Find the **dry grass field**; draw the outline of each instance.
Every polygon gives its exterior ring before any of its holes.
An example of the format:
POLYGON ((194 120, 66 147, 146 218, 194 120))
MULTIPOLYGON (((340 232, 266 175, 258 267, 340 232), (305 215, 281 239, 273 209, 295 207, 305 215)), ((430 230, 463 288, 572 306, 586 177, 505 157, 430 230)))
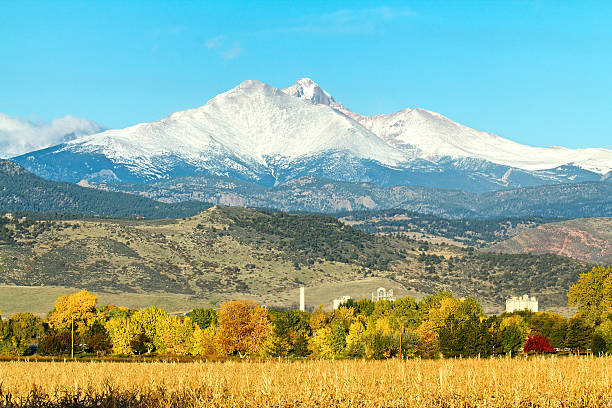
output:
POLYGON ((464 360, 312 361, 294 362, 276 361, 254 362, 228 361, 224 362, 174 363, 154 362, 150 363, 66 362, 0 362, 1 406, 41 406, 206 407, 506 407, 612 407, 612 358, 551 358, 464 360))

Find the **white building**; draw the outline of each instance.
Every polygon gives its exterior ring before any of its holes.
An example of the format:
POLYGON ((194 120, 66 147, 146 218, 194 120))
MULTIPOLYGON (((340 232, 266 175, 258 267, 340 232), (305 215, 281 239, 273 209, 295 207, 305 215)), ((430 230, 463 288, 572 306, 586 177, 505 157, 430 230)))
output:
POLYGON ((515 311, 529 310, 534 312, 538 312, 538 302, 534 296, 530 297, 526 294, 521 297, 512 297, 506 300, 506 312, 511 313, 515 311))
POLYGON ((374 292, 372 292, 372 301, 387 300, 391 301, 395 301, 395 298, 393 293, 393 289, 386 290, 385 288, 381 287, 374 292))
POLYGON ((344 303, 352 298, 351 296, 347 296, 345 295, 333 300, 333 310, 335 310, 344 303))

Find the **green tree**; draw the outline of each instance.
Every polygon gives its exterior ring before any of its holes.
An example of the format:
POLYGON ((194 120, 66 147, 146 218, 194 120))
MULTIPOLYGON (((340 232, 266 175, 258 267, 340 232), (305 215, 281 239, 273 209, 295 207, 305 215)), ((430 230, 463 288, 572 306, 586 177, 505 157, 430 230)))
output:
POLYGON ((342 321, 338 320, 334 320, 331 324, 331 330, 329 334, 329 343, 334 355, 338 356, 343 352, 346 346, 346 342, 347 332, 345 325, 342 321))
POLYGON ((586 350, 589 346, 591 341, 592 328, 585 322, 579 317, 575 317, 569 320, 568 325, 566 337, 566 347, 576 351, 586 350))
POLYGON ((7 322, 0 319, 0 355, 22 356, 28 352, 30 343, 35 342, 42 332, 42 326, 40 318, 36 317, 31 313, 17 313, 11 317, 7 322))
POLYGON ((217 326, 218 314, 216 310, 210 309, 196 308, 187 314, 187 318, 188 317, 203 330, 211 326, 217 326))
POLYGON ((97 319, 92 325, 88 327, 83 337, 83 340, 86 345, 87 351, 94 352, 99 355, 107 352, 112 349, 112 343, 108 332, 102 323, 97 319))
POLYGON ((516 354, 521 351, 527 338, 527 325, 523 318, 519 315, 512 315, 512 316, 503 318, 500 325, 502 345, 504 353, 516 354))
POLYGON ((595 333, 592 337, 591 343, 590 347, 593 354, 595 355, 599 355, 603 354, 607 352, 607 345, 605 340, 599 333, 595 333))
POLYGON ((605 341, 606 345, 606 351, 612 355, 612 319, 608 318, 600 325, 595 329, 595 333, 605 341))

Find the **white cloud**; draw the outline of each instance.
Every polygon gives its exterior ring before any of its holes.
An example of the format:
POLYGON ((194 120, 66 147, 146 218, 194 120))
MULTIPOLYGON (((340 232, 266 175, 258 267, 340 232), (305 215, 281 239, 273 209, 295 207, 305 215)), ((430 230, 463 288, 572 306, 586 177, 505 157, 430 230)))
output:
POLYGON ((203 44, 209 49, 215 51, 218 55, 227 60, 233 59, 237 57, 242 53, 243 49, 241 45, 238 41, 234 41, 230 46, 226 38, 226 37, 221 35, 210 39, 203 44))
POLYGON ((223 43, 224 37, 222 36, 217 36, 206 41, 205 46, 209 49, 213 49, 221 47, 223 43))
POLYGON ((49 123, 38 121, 33 121, 10 116, 0 112, 0 157, 12 157, 72 140, 78 137, 103 131, 104 127, 93 121, 68 115, 55 119, 49 123))
POLYGON ((343 9, 323 15, 309 17, 309 21, 303 24, 297 24, 292 27, 285 27, 279 31, 298 32, 327 33, 354 34, 370 34, 380 28, 386 23, 395 20, 403 18, 416 16, 418 14, 407 8, 381 6, 381 7, 361 9, 343 9))
POLYGON ((243 50, 241 46, 238 42, 234 42, 232 47, 223 51, 220 52, 220 55, 224 58, 229 60, 233 59, 237 57, 241 54, 243 50))

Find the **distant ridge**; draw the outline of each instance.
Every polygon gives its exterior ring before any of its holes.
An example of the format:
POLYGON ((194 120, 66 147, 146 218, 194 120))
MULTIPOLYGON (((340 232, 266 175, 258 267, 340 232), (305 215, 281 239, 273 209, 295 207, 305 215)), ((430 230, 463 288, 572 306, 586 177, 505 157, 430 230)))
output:
POLYGON ((570 183, 513 189, 482 193, 417 186, 405 186, 383 187, 370 183, 353 183, 336 181, 312 176, 293 180, 282 185, 268 188, 246 181, 216 176, 197 176, 165 180, 149 184, 96 184, 99 188, 133 193, 167 202, 176 202, 190 200, 201 200, 216 204, 231 206, 275 208, 280 210, 331 213, 346 211, 367 210, 402 209, 449 218, 481 218, 533 216, 573 218, 578 217, 612 217, 612 182, 600 182, 570 183))
POLYGON ((0 159, 0 211, 29 212, 51 212, 100 216, 105 217, 119 217, 174 218, 194 215, 211 206, 205 203, 188 202, 175 204, 162 203, 151 199, 123 193, 103 191, 79 186, 63 182, 48 181, 32 174, 20 166, 10 161, 0 159))

